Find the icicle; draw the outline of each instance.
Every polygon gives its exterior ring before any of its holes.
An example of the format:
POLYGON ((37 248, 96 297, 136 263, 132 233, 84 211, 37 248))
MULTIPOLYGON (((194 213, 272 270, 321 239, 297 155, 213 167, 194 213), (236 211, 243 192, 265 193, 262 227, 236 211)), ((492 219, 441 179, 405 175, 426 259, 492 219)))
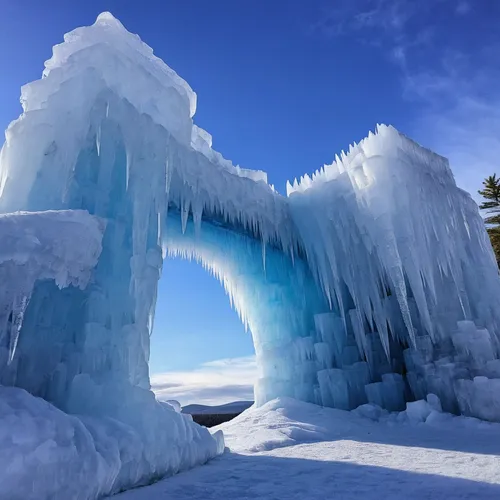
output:
POLYGON ((203 207, 199 201, 195 202, 192 208, 193 219, 195 234, 196 237, 199 238, 201 229, 203 211, 203 207))
POLYGON ((9 364, 12 362, 15 354, 24 317, 25 312, 29 301, 29 296, 23 295, 15 297, 12 307, 11 318, 11 329, 9 345, 9 364))
POLYGON ((266 243, 264 237, 261 242, 262 250, 262 260, 264 272, 266 271, 266 243))
POLYGON ((190 210, 190 201, 188 200, 182 202, 181 211, 181 215, 182 231, 183 235, 186 231, 190 210))
POLYGON ((131 154, 128 148, 127 147, 126 154, 126 189, 128 192, 129 188, 129 185, 131 169, 131 154))
POLYGON ((100 156, 101 142, 101 125, 100 123, 96 133, 96 147, 98 156, 100 156))

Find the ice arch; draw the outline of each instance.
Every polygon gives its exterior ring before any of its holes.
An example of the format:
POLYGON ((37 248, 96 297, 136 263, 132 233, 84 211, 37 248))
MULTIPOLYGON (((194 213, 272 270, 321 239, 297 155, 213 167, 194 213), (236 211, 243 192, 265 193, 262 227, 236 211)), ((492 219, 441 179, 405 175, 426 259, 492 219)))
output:
MULTIPOLYGON (((155 399, 149 388, 148 363, 150 334, 163 255, 172 252, 199 259, 220 278, 254 338, 261 375, 256 390, 258 404, 281 394, 348 410, 368 401, 392 410, 403 410, 406 401, 436 392, 446 409, 500 421, 498 348, 500 320, 497 305, 500 287, 495 261, 477 208, 468 195, 457 188, 446 160, 422 148, 385 125, 318 172, 288 186, 288 197, 282 197, 268 184, 265 173, 237 168, 211 148, 211 136, 193 124, 196 96, 189 86, 109 14, 102 14, 93 26, 71 31, 46 64, 44 78, 22 88, 23 115, 8 128, 0 159, 0 212, 55 212, 52 223, 53 245, 46 244, 22 222, 13 224, 20 236, 13 252, 0 263, 2 277, 27 276, 22 288, 12 278, 0 297, 0 383, 27 390, 2 392, 14 414, 21 405, 29 414, 48 410, 38 395, 65 413, 57 413, 61 426, 43 425, 46 439, 77 450, 72 459, 60 463, 61 470, 78 470, 78 489, 93 497, 146 481, 202 462, 222 451, 223 441, 155 399), (74 259, 62 222, 69 212, 80 214, 81 239, 73 241, 87 258, 74 259)), ((62 485, 44 482, 48 497, 62 485)), ((19 220, 19 214, 2 219, 19 220)))
POLYGON ((328 311, 328 306, 305 262, 299 258, 293 260, 279 249, 271 247, 264 250, 261 242, 241 232, 218 223, 206 222, 198 233, 193 222, 189 222, 183 232, 180 218, 176 212, 168 216, 165 244, 170 254, 196 259, 222 282, 234 306, 253 337, 259 371, 259 376, 255 388, 256 403, 260 404, 280 396, 289 396, 308 401, 318 402, 315 392, 317 369, 314 352, 314 342, 309 333, 315 330, 314 315, 328 311))

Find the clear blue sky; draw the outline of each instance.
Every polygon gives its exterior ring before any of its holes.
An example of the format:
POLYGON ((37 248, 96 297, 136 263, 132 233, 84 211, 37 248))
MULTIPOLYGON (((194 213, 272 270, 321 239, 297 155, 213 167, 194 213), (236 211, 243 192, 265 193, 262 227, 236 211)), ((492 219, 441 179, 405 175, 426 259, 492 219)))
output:
MULTIPOLYGON (((19 89, 22 84, 40 78, 44 60, 51 56, 51 46, 62 41, 63 34, 78 26, 92 24, 101 11, 109 10, 132 32, 136 33, 199 94, 195 122, 214 136, 214 148, 245 168, 267 170, 270 182, 283 193, 286 180, 315 170, 351 142, 361 140, 378 122, 389 123, 440 153, 450 157, 460 186, 475 192, 482 178, 496 169, 500 155, 500 28, 500 2, 493 0, 308 0, 239 1, 121 0, 75 2, 54 0, 4 0, 0 5, 0 123, 3 128, 20 113, 19 89)), ((251 337, 244 332, 219 283, 194 263, 174 261, 166 263, 160 286, 151 362, 152 372, 191 370, 209 361, 252 354, 251 337)))

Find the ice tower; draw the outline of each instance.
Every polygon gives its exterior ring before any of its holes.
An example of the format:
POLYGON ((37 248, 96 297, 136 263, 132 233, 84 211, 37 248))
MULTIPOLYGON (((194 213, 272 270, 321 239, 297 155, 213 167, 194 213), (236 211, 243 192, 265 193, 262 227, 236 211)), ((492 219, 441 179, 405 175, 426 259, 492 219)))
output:
POLYGON ((66 498, 72 487, 87 499, 151 481, 207 460, 223 451, 223 437, 196 425, 169 405, 156 400, 149 388, 148 358, 157 286, 166 253, 197 259, 223 282, 231 301, 253 336, 260 373, 255 390, 257 405, 281 395, 348 410, 370 401, 392 411, 404 410, 406 402, 436 393, 446 410, 500 421, 499 297, 500 285, 496 264, 481 217, 470 196, 456 187, 447 160, 415 144, 386 125, 313 175, 292 183, 285 198, 268 185, 266 173, 238 168, 212 149, 211 136, 193 123, 196 93, 140 40, 106 12, 91 26, 74 30, 54 50, 41 79, 22 88, 23 115, 9 126, 0 159, 0 234, 5 235, 0 244, 0 401, 14 431, 0 437, 0 444, 27 465, 12 472, 0 471, 2 487, 20 488, 20 498, 66 498), (29 420, 35 432, 30 443, 15 438, 29 420))

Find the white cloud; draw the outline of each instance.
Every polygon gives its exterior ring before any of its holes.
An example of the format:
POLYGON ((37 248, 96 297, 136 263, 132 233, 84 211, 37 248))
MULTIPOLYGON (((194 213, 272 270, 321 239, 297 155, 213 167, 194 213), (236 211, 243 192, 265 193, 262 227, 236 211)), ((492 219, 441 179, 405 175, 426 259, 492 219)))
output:
POLYGON ((160 400, 176 399, 184 406, 188 404, 196 404, 217 405, 239 400, 253 400, 253 386, 257 378, 257 369, 254 356, 235 358, 223 359, 202 364, 199 368, 189 371, 174 371, 151 375, 152 389, 160 400))

